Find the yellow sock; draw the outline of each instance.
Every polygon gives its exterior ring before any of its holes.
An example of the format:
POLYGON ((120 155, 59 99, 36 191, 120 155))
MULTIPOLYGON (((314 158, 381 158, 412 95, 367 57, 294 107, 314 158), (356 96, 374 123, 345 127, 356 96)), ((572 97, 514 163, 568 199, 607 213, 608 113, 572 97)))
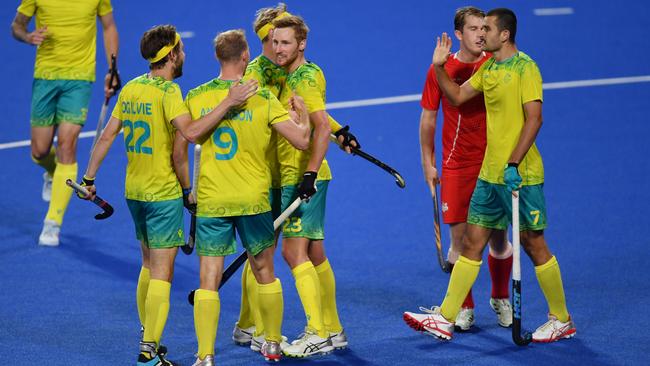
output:
POLYGON ((562 322, 567 322, 569 318, 565 297, 559 265, 554 255, 547 263, 535 267, 536 276, 549 306, 549 312, 562 322))
POLYGON ((240 313, 239 318, 237 322, 238 327, 243 328, 248 328, 255 325, 253 315, 251 311, 250 289, 251 285, 249 279, 248 272, 252 273, 248 259, 244 265, 242 272, 241 281, 241 296, 240 313))
POLYGON ((254 336, 259 336, 263 334, 265 329, 264 324, 260 310, 259 299, 259 291, 258 289, 259 285, 255 277, 251 268, 249 267, 247 274, 246 272, 247 278, 248 302, 253 321, 253 325, 255 325, 255 329, 254 336))
POLYGON ((162 280, 152 279, 150 280, 145 305, 145 331, 143 337, 143 341, 148 342, 155 342, 158 346, 166 323, 169 310, 169 302, 171 283, 162 280))
POLYGON ((304 309, 307 320, 307 327, 316 332, 320 337, 324 338, 329 337, 323 325, 320 290, 320 285, 317 273, 312 263, 308 261, 299 265, 292 269, 292 273, 295 279, 296 287, 304 309))
POLYGON ((208 355, 214 355, 214 349, 220 311, 220 301, 218 291, 199 289, 195 292, 194 299, 194 321, 196 334, 198 342, 198 357, 203 360, 208 355))
POLYGON ((146 317, 145 308, 145 303, 149 285, 150 277, 150 269, 141 266, 141 269, 138 280, 136 292, 136 298, 138 313, 141 324, 144 326, 146 317))
POLYGON ((454 266, 451 274, 447 291, 443 302, 441 306, 441 313, 448 321, 455 321, 457 315, 460 309, 462 304, 473 285, 479 272, 482 261, 474 261, 460 255, 454 266))
POLYGON ((42 167, 47 171, 50 176, 53 176, 54 174, 57 163, 56 162, 56 151, 53 145, 47 156, 41 159, 37 159, 32 155, 31 157, 33 162, 42 167))
POLYGON ((46 219, 54 221, 58 224, 61 225, 65 212, 70 200, 73 190, 65 184, 68 178, 76 182, 78 167, 77 163, 67 164, 58 163, 54 172, 52 184, 52 193, 48 211, 46 215, 46 219))
POLYGON ((266 340, 280 343, 282 339, 281 330, 283 315, 283 297, 282 288, 280 280, 276 278, 274 282, 267 284, 257 284, 259 311, 262 323, 265 330, 264 334, 266 340))
POLYGON ((324 326, 327 331, 333 333, 341 332, 343 328, 340 322, 337 310, 336 299, 336 286, 334 274, 329 262, 327 259, 322 263, 315 267, 320 282, 321 302, 324 326))

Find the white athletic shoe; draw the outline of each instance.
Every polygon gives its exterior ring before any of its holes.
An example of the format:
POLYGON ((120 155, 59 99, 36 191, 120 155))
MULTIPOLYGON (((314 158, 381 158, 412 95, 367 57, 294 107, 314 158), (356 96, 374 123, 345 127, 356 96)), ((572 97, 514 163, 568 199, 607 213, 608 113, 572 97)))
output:
POLYGON ((59 241, 60 225, 55 222, 51 220, 45 219, 42 231, 40 235, 38 244, 44 246, 59 246, 59 241))
MULTIPOLYGON (((244 346, 251 344, 252 337, 255 331, 255 325, 248 328, 240 328, 237 322, 232 333, 232 339, 237 345, 244 346)), ((259 347, 258 349, 255 351, 259 351, 259 347)))
POLYGON ((42 197, 43 201, 48 202, 51 200, 52 180, 52 176, 50 176, 48 172, 44 172, 43 176, 43 180, 42 197))
POLYGON ((538 328, 533 334, 532 338, 533 342, 546 343, 557 341, 564 338, 572 338, 576 333, 576 327, 570 317, 567 322, 562 322, 552 315, 548 315, 549 320, 538 328))
POLYGON ((474 313, 474 308, 461 308, 455 320, 455 326, 462 331, 468 331, 472 327, 475 322, 474 313))
POLYGON ((491 307, 497 315, 498 324, 503 327, 510 327, 512 324, 513 312, 512 307, 510 302, 508 298, 501 299, 491 298, 489 302, 491 307))
POLYGON ((431 335, 444 340, 449 340, 452 338, 454 330, 454 323, 450 322, 441 315, 440 308, 436 306, 429 309, 422 307, 419 309, 425 313, 420 313, 404 312, 403 317, 404 321, 412 328, 418 331, 422 331, 426 334, 431 335))
POLYGON ((332 352, 334 349, 330 338, 322 338, 308 330, 298 339, 294 341, 289 345, 282 349, 282 351, 285 356, 302 358, 320 354, 324 355, 332 352))
POLYGON ((206 355, 206 356, 202 361, 197 355, 197 358, 195 362, 192 366, 214 366, 214 356, 212 355, 206 355))
MULTIPOLYGON (((265 335, 263 334, 259 336, 253 336, 251 339, 250 345, 250 349, 255 352, 260 352, 265 341, 265 335)), ((287 337, 283 335, 282 340, 279 346, 283 349, 287 346, 289 345, 287 341, 289 341, 287 337)))
POLYGON ((347 347, 348 345, 348 340, 344 330, 343 329, 339 332, 330 332, 329 334, 329 338, 331 341, 334 348, 335 349, 343 349, 347 347))

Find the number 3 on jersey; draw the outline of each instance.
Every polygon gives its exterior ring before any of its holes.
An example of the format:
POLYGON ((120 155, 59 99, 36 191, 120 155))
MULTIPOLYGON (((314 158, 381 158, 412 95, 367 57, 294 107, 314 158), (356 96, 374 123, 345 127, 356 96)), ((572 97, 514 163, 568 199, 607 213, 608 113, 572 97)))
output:
POLYGON ((229 160, 233 158, 237 151, 238 147, 238 141, 237 136, 235 132, 232 128, 228 127, 218 127, 212 135, 212 139, 219 152, 216 153, 215 156, 217 160, 229 160))
POLYGON ((136 121, 124 120, 122 123, 124 129, 125 139, 125 143, 127 152, 134 152, 138 154, 145 154, 152 155, 152 148, 147 146, 143 146, 147 141, 151 134, 150 127, 148 123, 140 120, 136 121), (134 138, 137 131, 142 131, 137 139, 133 145, 132 143, 134 138))

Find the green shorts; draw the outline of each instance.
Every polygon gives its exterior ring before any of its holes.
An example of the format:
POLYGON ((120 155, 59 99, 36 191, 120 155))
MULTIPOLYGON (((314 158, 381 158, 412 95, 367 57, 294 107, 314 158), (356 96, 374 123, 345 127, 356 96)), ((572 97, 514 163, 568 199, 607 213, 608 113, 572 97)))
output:
POLYGON ((282 188, 271 188, 270 191, 269 197, 272 215, 273 219, 279 217, 282 211, 282 188))
POLYGON ((32 127, 46 127, 60 124, 62 122, 84 125, 87 115, 92 86, 91 81, 77 80, 54 80, 34 79, 32 90, 31 113, 31 118, 30 122, 32 127))
MULTIPOLYGON (((471 198, 467 223, 493 229, 506 230, 512 218, 512 195, 507 189, 505 185, 489 183, 483 180, 479 179, 471 198)), ((538 185, 522 186, 519 192, 519 197, 520 231, 538 231, 547 228, 546 206, 543 191, 543 184, 538 185)))
POLYGON ((181 198, 171 200, 150 202, 139 201, 127 199, 127 205, 132 216, 135 226, 137 239, 143 241, 149 248, 154 249, 171 248, 184 245, 183 224, 183 203, 181 198))
POLYGON ((253 255, 257 255, 265 249, 274 245, 274 238, 273 223, 271 211, 255 215, 224 217, 205 217, 197 216, 196 225, 196 234, 195 241, 198 255, 203 256, 225 256, 236 252, 235 228, 236 229, 244 247, 247 251, 253 255))
MULTIPOLYGON (((329 181, 317 181, 316 184, 317 191, 315 195, 310 198, 309 202, 303 202, 290 217, 285 220, 282 233, 285 238, 306 238, 312 240, 324 240, 324 225, 325 213, 327 190, 329 181)), ((283 187, 282 192, 282 210, 284 211, 297 197, 297 185, 283 187)))

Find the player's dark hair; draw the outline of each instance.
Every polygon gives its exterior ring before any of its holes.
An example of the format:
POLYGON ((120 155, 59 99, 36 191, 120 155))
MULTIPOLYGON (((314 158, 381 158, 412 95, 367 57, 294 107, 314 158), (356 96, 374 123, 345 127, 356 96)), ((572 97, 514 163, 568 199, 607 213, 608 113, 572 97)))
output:
POLYGON ((492 16, 496 17, 496 23, 499 31, 508 30, 510 35, 509 36, 509 41, 514 44, 515 43, 515 39, 517 27, 517 20, 515 14, 512 10, 505 8, 497 8, 489 11, 485 16, 492 16))
POLYGON ((244 30, 240 29, 235 30, 229 30, 218 34, 214 40, 215 51, 218 59, 221 63, 228 62, 237 61, 248 48, 244 30))
MULTIPOLYGON (((140 49, 142 57, 147 60, 154 57, 161 48, 174 43, 176 35, 176 28, 172 25, 158 25, 145 32, 140 41, 140 49)), ((177 54, 180 50, 180 41, 170 53, 158 61, 149 65, 150 70, 163 68, 172 53, 177 54)))
POLYGON ((474 16, 482 18, 486 15, 482 10, 472 6, 467 6, 457 9, 454 18, 454 29, 458 31, 462 32, 466 21, 466 16, 474 16))

